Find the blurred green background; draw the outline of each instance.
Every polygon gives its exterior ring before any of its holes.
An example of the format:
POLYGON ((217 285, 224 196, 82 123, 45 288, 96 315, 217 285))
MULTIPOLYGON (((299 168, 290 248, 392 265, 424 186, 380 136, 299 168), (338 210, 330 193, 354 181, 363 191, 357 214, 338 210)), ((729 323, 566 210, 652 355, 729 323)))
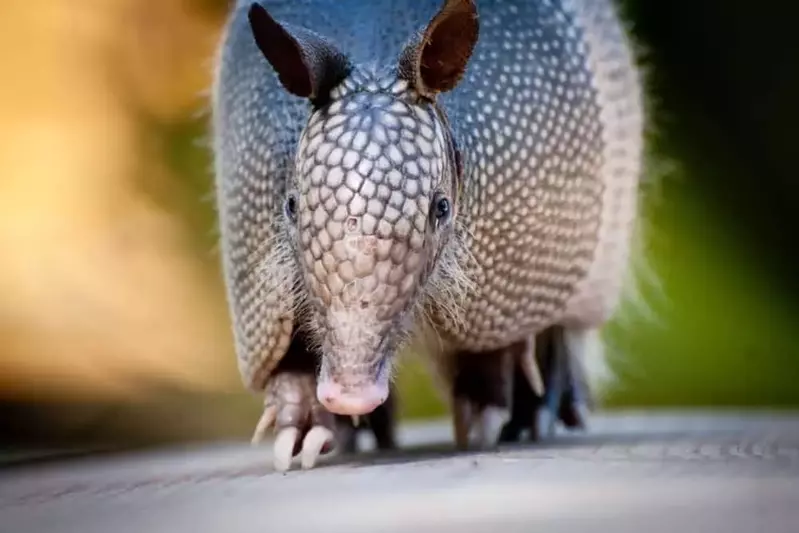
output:
MULTIPOLYGON (((245 392, 237 375, 217 257, 210 154, 207 147, 207 94, 214 52, 229 2, 209 0, 7 0, 0 7, 0 54, 5 80, 0 86, 0 391, 0 440, 9 445, 54 446, 93 443, 150 444, 167 440, 247 439, 260 410, 260 399, 245 392)), ((644 250, 652 275, 640 285, 651 314, 623 313, 605 332, 617 381, 606 398, 606 407, 704 406, 793 408, 799 404, 799 349, 793 339, 799 311, 795 201, 799 192, 795 159, 795 126, 799 121, 799 49, 793 41, 793 7, 773 1, 678 0, 655 2, 628 0, 623 6, 647 72, 651 126, 645 197, 644 250)), ((403 417, 429 417, 444 411, 424 369, 410 360, 401 367, 400 398, 403 417)))

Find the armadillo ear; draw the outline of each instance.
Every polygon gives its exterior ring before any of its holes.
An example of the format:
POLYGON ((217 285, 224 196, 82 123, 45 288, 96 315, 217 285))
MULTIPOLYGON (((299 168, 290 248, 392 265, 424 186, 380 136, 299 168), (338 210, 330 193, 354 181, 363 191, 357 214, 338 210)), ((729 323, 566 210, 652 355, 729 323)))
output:
POLYGON ((286 90, 295 95, 315 101, 326 98, 332 89, 349 74, 351 67, 348 58, 322 37, 308 30, 277 22, 262 5, 256 2, 250 6, 248 17, 257 46, 278 75, 280 81, 286 90))
POLYGON ((399 75, 413 84, 418 92, 433 99, 436 94, 453 89, 461 80, 478 39, 479 27, 477 10, 473 0, 446 0, 440 10, 431 20, 420 36, 406 46, 400 58, 399 75))

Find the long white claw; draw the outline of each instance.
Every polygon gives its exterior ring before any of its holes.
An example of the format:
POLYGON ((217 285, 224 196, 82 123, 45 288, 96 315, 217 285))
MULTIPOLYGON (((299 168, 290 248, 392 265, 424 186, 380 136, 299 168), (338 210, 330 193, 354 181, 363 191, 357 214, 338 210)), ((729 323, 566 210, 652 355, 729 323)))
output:
POLYGON ((503 427, 510 417, 510 413, 508 409, 492 406, 488 406, 481 412, 478 425, 478 446, 483 449, 492 448, 498 445, 499 441, 499 436, 503 427))
POLYGON ((535 358, 535 341, 533 338, 528 344, 527 348, 523 351, 520 357, 520 364, 523 372, 532 389, 538 397, 543 397, 545 393, 545 385, 535 358))
POLYGON ((309 431, 304 440, 301 452, 301 465, 303 469, 309 469, 314 467, 319 456, 325 444, 334 439, 333 433, 327 428, 323 426, 315 426, 309 431))
POLYGON ((273 424, 276 418, 277 408, 273 406, 271 407, 267 407, 262 414, 256 426, 251 442, 252 445, 257 445, 263 440, 269 427, 273 424))
POLYGON ((471 406, 468 400, 456 398, 453 405, 454 430, 456 447, 462 450, 467 450, 469 443, 469 438, 471 427, 473 421, 471 415, 471 406))
POLYGON ((284 472, 288 470, 292 461, 294 447, 296 443, 299 431, 296 427, 287 427, 280 432, 277 436, 274 443, 274 468, 280 472, 284 472))

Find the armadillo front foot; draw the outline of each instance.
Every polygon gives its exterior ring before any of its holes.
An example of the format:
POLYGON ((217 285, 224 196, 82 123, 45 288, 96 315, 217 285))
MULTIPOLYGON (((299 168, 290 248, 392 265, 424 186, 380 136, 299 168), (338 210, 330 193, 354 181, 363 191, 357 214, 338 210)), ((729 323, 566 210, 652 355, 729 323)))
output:
POLYGON ((300 455, 303 469, 313 468, 320 455, 332 451, 335 441, 334 417, 316 400, 316 381, 314 375, 307 373, 282 372, 272 376, 269 384, 264 403, 264 411, 259 421, 252 439, 253 444, 257 444, 263 439, 270 428, 274 428, 276 436, 273 448, 273 460, 275 469, 282 473, 288 470, 294 457, 300 455))

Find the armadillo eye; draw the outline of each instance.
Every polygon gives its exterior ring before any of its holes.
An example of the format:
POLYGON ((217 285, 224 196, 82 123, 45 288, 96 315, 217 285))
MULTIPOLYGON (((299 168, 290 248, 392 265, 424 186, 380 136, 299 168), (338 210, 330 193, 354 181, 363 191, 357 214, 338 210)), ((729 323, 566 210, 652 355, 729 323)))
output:
POLYGON ((431 211, 432 219, 431 221, 438 226, 442 225, 448 222, 451 216, 451 204, 449 199, 442 193, 437 193, 434 198, 433 207, 431 211))
POLYGON ((286 215, 289 220, 293 222, 296 220, 297 208, 297 198, 295 193, 291 192, 287 195, 284 206, 284 210, 286 215))
POLYGON ((450 207, 449 200, 445 197, 439 199, 436 204, 436 216, 439 220, 444 219, 449 216, 450 211, 450 207))

